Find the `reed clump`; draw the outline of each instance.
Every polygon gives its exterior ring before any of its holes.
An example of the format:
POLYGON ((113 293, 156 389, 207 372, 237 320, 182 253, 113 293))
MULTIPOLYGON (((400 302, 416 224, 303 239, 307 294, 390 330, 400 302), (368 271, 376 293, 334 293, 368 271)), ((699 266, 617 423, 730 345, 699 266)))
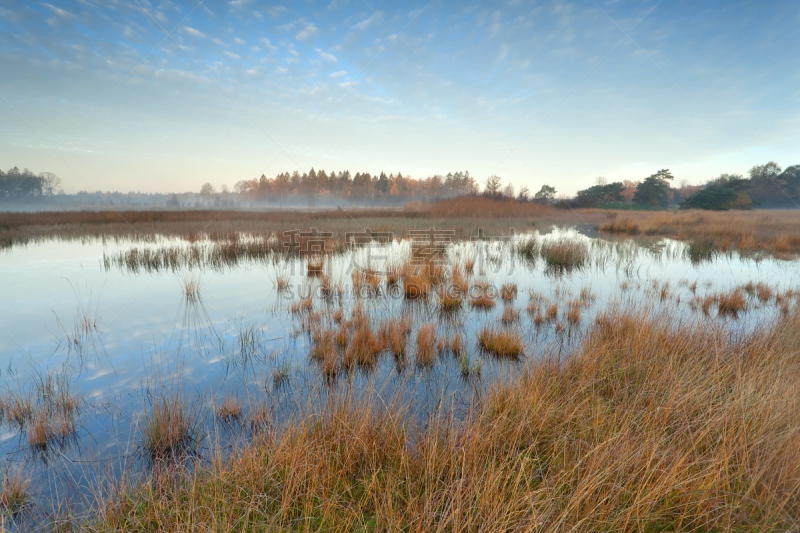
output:
POLYGON ((745 310, 747 306, 747 302, 742 290, 736 289, 730 292, 721 294, 718 297, 718 312, 720 315, 738 317, 739 313, 745 310))
POLYGON ((352 335, 348 341, 344 357, 344 361, 345 367, 349 369, 354 364, 366 367, 371 367, 376 363, 379 355, 384 350, 384 346, 379 337, 373 330, 367 319, 356 326, 352 335))
POLYGON ((435 347, 437 339, 436 327, 436 323, 428 323, 421 326, 418 331, 416 339, 416 363, 421 366, 429 366, 434 364, 435 360, 435 347))
POLYGON ((589 262, 589 250, 587 245, 580 241, 572 239, 562 238, 557 240, 544 242, 541 246, 541 255, 549 267, 559 270, 570 270, 583 267, 589 262))
POLYGON ((501 299, 505 302, 510 302, 516 299, 518 292, 518 287, 516 283, 512 283, 504 283, 501 287, 501 299))
POLYGON ((2 484, 0 487, 0 507, 4 512, 1 514, 14 515, 20 512, 31 501, 30 486, 30 479, 24 479, 19 471, 9 472, 3 472, 2 484))
POLYGON ((431 289, 433 283, 429 275, 429 270, 423 266, 414 265, 409 262, 405 264, 402 270, 403 286, 405 298, 409 300, 426 299, 431 289))
POLYGON ((400 319, 387 320, 381 323, 379 330, 379 336, 383 345, 387 348, 398 362, 404 360, 407 350, 408 337, 411 332, 411 327, 408 320, 404 317, 400 319))
POLYGON ((519 321, 520 317, 520 311, 514 307, 509 305, 505 307, 501 316, 501 323, 506 326, 511 325, 519 321))
POLYGON ((478 345, 486 352, 499 358, 516 358, 524 355, 524 343, 520 335, 514 331, 489 326, 485 326, 478 332, 478 345))
POLYGON ((325 261, 325 257, 322 255, 313 255, 308 257, 306 264, 307 264, 307 273, 308 277, 318 277, 322 275, 324 270, 325 261))
POLYGON ((187 407, 183 398, 177 394, 166 393, 159 397, 153 398, 151 407, 142 422, 140 429, 142 436, 142 446, 144 450, 151 459, 165 459, 171 457, 177 457, 186 453, 195 442, 198 422, 194 411, 187 407))
POLYGON ((495 288, 489 283, 484 281, 480 281, 474 284, 472 292, 472 297, 469 304, 475 309, 488 310, 494 308, 495 304, 495 288))
POLYGON ((243 405, 242 401, 232 396, 229 396, 224 399, 220 405, 216 406, 216 415, 221 421, 230 422, 238 421, 242 415, 243 405))

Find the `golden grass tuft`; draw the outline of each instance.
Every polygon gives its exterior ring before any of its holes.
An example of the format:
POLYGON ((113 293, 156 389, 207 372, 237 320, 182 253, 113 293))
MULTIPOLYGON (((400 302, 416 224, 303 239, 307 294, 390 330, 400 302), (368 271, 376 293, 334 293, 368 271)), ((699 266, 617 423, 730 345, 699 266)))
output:
POLYGON ((28 442, 29 446, 36 448, 45 448, 48 442, 54 435, 53 429, 50 423, 47 411, 42 408, 28 425, 27 430, 28 442))
POLYGON ((322 255, 313 255, 308 257, 306 264, 307 264, 307 273, 308 277, 318 277, 322 275, 325 263, 325 257, 322 255))
POLYGON ((520 317, 520 312, 514 306, 509 305, 504 308, 501 318, 501 323, 506 326, 511 325, 519 321, 520 317))
POLYGON ((14 515, 21 511, 30 502, 31 498, 29 489, 30 483, 30 479, 24 479, 19 471, 9 472, 3 472, 2 484, 0 487, 0 506, 6 512, 3 514, 14 515))
POLYGON ((410 324, 406 318, 400 318, 402 319, 386 320, 380 324, 379 331, 379 335, 382 345, 391 352, 396 361, 400 361, 404 360, 406 354, 408 337, 411 331, 410 324))
POLYGON ((475 283, 470 305, 475 309, 488 310, 494 308, 495 304, 495 298, 494 289, 490 283, 483 281, 475 283))
POLYGON ((405 298, 409 300, 423 299, 427 297, 431 289, 433 283, 429 276, 429 270, 423 266, 406 263, 402 269, 403 285, 405 298))
POLYGON ((278 291, 283 291, 287 289, 290 285, 290 280, 288 276, 282 274, 278 274, 276 278, 276 286, 278 291))
POLYGON ((723 293, 718 296, 718 312, 720 315, 738 317, 739 313, 745 310, 747 306, 746 299, 741 289, 736 289, 728 293, 723 293))
POLYGON ((366 367, 371 367, 377 362, 377 358, 384 349, 384 346, 379 337, 372 329, 368 321, 366 320, 358 324, 348 342, 345 353, 344 360, 346 368, 350 368, 354 364, 366 367))
POLYGON ((184 453, 195 439, 195 435, 197 423, 194 412, 185 406, 185 400, 176 394, 165 393, 165 395, 153 399, 151 408, 145 417, 140 428, 142 435, 142 446, 151 459, 164 459, 170 456, 176 456, 184 453))
POLYGON ((437 338, 436 327, 436 323, 428 323, 421 326, 418 331, 416 339, 416 363, 420 366, 429 366, 434 364, 435 360, 435 347, 437 338))
POLYGON ((520 335, 514 331, 492 327, 485 326, 478 332, 478 343, 481 348, 488 353, 497 357, 504 358, 516 358, 524 354, 524 343, 520 335))
POLYGON ((293 314, 310 313, 313 309, 313 300, 311 296, 302 298, 291 305, 290 309, 293 314))
POLYGON ((588 263, 589 259, 589 250, 587 245, 580 241, 564 238, 558 240, 545 242, 541 245, 541 254, 548 266, 560 270, 569 270, 582 267, 588 263))
POLYGON ((582 302, 579 300, 573 300, 568 303, 568 307, 566 315, 567 322, 572 325, 576 325, 581 322, 581 318, 582 302))
POLYGON ((506 283, 501 286, 501 299, 505 302, 510 302, 516 299, 518 292, 518 287, 516 283, 506 283))
POLYGON ((30 395, 14 394, 5 403, 5 414, 8 421, 14 423, 18 428, 23 428, 27 422, 33 417, 33 410, 32 399, 30 395))
POLYGON ((243 402, 237 398, 228 395, 219 406, 216 406, 215 413, 218 418, 226 422, 231 422, 239 420, 242 414, 243 402))

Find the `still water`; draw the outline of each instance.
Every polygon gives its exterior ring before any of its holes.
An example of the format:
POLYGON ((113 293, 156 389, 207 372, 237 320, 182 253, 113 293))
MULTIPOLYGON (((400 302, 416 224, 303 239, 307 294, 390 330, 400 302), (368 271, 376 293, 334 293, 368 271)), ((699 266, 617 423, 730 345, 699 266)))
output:
POLYGON ((457 243, 446 246, 445 265, 475 261, 473 279, 484 279, 498 289, 509 282, 518 285, 516 298, 486 311, 465 307, 455 315, 442 315, 433 296, 426 301, 405 301, 401 290, 382 286, 378 295, 356 295, 349 290, 352 270, 368 266, 380 272, 410 255, 410 243, 403 241, 354 250, 329 257, 324 269, 346 292, 329 302, 318 295, 319 280, 307 277, 304 259, 277 257, 212 268, 195 265, 154 272, 134 271, 110 259, 133 248, 190 247, 190 242, 162 239, 150 244, 51 241, 0 251, 0 390, 5 397, 36 395, 49 374, 81 399, 73 436, 38 450, 29 445, 27 429, 6 421, 0 427, 0 457, 3 472, 21 470, 30 478, 36 499, 43 507, 66 501, 78 507, 92 503, 90 495, 122 475, 141 475, 149 469, 140 449, 139 425, 153 398, 166 390, 177 391, 193 405, 203 422, 197 454, 201 461, 215 450, 232 448, 250 437, 246 424, 223 423, 214 417, 214 407, 228 396, 240 399, 246 412, 254 405, 268 405, 276 425, 339 392, 354 389, 403 400, 421 422, 442 406, 463 413, 494 381, 515 376, 526 362, 541 357, 568 357, 599 314, 607 310, 641 310, 669 320, 712 320, 738 334, 769 323, 785 311, 789 297, 779 296, 800 287, 800 262, 722 254, 701 262, 691 260, 686 244, 674 241, 607 241, 567 228, 517 237, 516 243, 457 243), (340 307, 346 318, 358 304, 375 322, 406 317, 413 325, 407 365, 398 366, 388 354, 371 371, 357 370, 327 382, 308 355, 311 339, 303 324, 307 314, 292 313, 291 306, 308 293, 314 296, 314 308, 326 321, 340 307), (521 361, 500 361, 479 351, 476 332, 485 324, 498 326, 505 307, 516 307, 521 317, 508 327, 521 334, 527 347, 521 361), (444 355, 431 368, 413 365, 414 339, 419 325, 434 322, 441 337, 461 334, 467 350, 464 358, 444 355), (534 237, 538 246, 550 242, 577 241, 585 246, 589 256, 583 267, 558 270, 536 254, 521 256, 517 245, 534 237), (702 299, 751 284, 767 284, 779 298, 761 298, 753 291, 745 292, 748 307, 737 316, 718 317, 713 309, 704 314, 702 299), (537 326, 527 308, 532 298, 543 311, 556 304, 558 316, 537 326), (578 320, 567 321, 568 302, 581 302, 578 320), (279 277, 291 282, 287 290, 277 290, 279 277), (463 376, 465 363, 471 374, 463 376))

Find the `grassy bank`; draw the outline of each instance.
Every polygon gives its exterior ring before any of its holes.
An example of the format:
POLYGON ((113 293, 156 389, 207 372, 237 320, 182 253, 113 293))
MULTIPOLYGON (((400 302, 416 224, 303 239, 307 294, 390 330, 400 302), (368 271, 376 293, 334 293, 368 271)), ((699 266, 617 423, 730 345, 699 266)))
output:
POLYGON ((129 487, 105 504, 93 529, 103 531, 409 530, 654 531, 779 531, 800 527, 800 453, 797 446, 800 412, 800 318, 788 316, 774 328, 735 339, 712 326, 689 324, 674 328, 640 315, 603 315, 578 352, 565 363, 534 362, 513 382, 494 387, 464 422, 443 415, 423 427, 410 422, 403 404, 377 405, 344 395, 280 432, 266 432, 228 461, 216 460, 190 474, 151 477, 147 483, 129 487))
POLYGON ((631 235, 641 235, 662 236, 689 241, 699 250, 736 250, 746 254, 762 252, 779 257, 788 258, 793 257, 800 252, 800 210, 764 210, 717 212, 692 210, 668 213, 664 212, 608 213, 606 222, 600 226, 601 231, 631 235))

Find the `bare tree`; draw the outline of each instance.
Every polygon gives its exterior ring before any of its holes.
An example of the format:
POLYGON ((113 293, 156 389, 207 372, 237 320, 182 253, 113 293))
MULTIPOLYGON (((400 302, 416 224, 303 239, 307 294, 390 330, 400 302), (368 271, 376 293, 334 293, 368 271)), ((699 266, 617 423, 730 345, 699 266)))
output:
POLYGON ((42 186, 44 196, 52 196, 60 192, 60 186, 62 182, 61 178, 53 173, 49 172, 43 172, 38 175, 42 180, 43 188, 42 186))
POLYGON ((502 185, 502 180, 499 176, 491 175, 486 179, 485 186, 485 193, 491 196, 495 196, 499 195, 502 185))

